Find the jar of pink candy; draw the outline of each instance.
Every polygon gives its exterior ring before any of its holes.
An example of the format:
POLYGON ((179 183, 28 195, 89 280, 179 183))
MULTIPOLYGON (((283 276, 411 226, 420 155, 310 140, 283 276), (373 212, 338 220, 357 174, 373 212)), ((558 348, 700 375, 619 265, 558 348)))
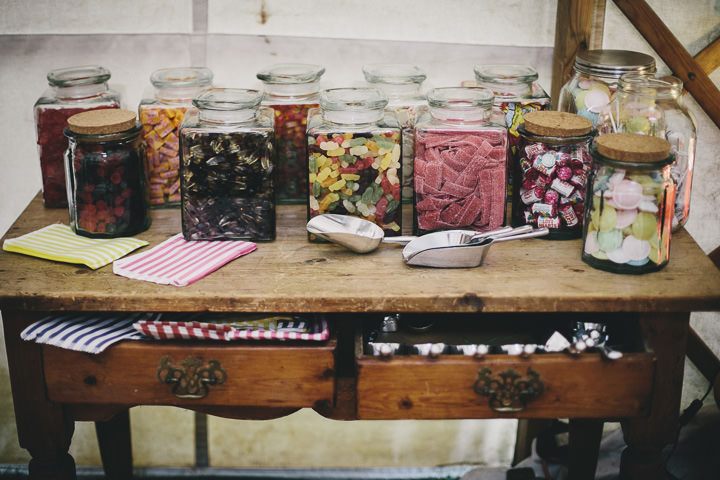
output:
POLYGON ((634 73, 650 75, 656 71, 656 65, 653 57, 644 53, 621 50, 588 50, 578 54, 575 61, 573 77, 562 87, 559 95, 557 110, 565 112, 576 113, 591 120, 594 125, 598 125, 600 117, 608 112, 610 103, 614 100, 618 87, 618 81, 623 74, 634 73))
POLYGON ((659 270, 669 262, 672 222, 676 187, 671 177, 671 166, 674 160, 670 143, 664 139, 638 134, 614 133, 596 137, 591 151, 593 163, 588 180, 588 198, 585 211, 582 254, 583 261, 596 268, 616 273, 645 273, 659 270))
POLYGON ((491 90, 475 87, 449 87, 432 89, 427 95, 429 112, 420 117, 415 127, 414 230, 418 234, 447 229, 466 229, 485 231, 496 229, 505 223, 505 215, 507 180, 507 127, 490 122, 494 96, 491 90))
POLYGON ((550 228, 549 239, 568 239, 581 237, 585 202, 587 175, 591 167, 589 148, 590 142, 596 132, 590 120, 575 114, 551 111, 536 111, 526 115, 524 124, 519 128, 521 142, 513 164, 513 177, 518 185, 513 194, 512 222, 514 226, 528 225, 550 228))

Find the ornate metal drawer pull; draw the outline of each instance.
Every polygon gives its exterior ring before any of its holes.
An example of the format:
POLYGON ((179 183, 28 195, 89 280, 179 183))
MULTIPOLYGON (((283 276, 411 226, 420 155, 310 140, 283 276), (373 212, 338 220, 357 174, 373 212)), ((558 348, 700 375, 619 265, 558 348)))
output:
POLYGON ((506 370, 497 374, 497 378, 491 378, 492 372, 489 368, 485 367, 478 372, 478 376, 474 384, 474 391, 480 395, 489 396, 489 407, 497 412, 508 413, 519 412, 525 409, 527 402, 539 396, 544 391, 544 385, 538 373, 528 367, 526 378, 521 378, 521 374, 512 369, 506 370))
POLYGON ((210 385, 219 385, 225 382, 227 375, 217 360, 209 360, 207 366, 202 367, 202 361, 191 356, 180 363, 182 369, 171 365, 172 360, 169 356, 165 356, 160 361, 160 366, 157 373, 160 382, 167 384, 172 385, 172 393, 177 397, 183 399, 201 399, 208 395, 210 385))

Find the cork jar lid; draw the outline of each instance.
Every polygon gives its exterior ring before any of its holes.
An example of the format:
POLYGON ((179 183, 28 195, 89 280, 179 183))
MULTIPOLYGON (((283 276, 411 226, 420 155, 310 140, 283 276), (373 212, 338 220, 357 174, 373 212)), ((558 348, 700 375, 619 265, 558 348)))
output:
POLYGON ((593 128, 593 124, 591 120, 576 114, 566 112, 550 111, 534 111, 524 115, 524 129, 531 134, 542 136, 561 137, 575 137, 589 134, 593 128))
POLYGON ((130 110, 116 109, 99 109, 78 113, 68 118, 68 127, 73 133, 87 135, 96 135, 116 133, 131 129, 136 126, 136 113, 130 110))
POLYGON ((625 133, 612 133, 596 137, 595 142, 598 153, 608 158, 619 161, 639 163, 648 163, 659 162, 669 158, 671 146, 667 140, 661 138, 645 135, 625 133))

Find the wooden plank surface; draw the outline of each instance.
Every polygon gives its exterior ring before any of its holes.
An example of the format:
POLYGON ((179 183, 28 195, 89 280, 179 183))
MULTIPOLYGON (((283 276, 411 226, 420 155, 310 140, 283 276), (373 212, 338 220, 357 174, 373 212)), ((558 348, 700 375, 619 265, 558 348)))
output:
MULTIPOLYGON (((111 264, 95 271, 82 266, 53 262, 4 251, 0 253, 0 308, 40 310, 197 311, 279 312, 446 312, 709 311, 720 310, 720 272, 685 231, 673 237, 670 264, 661 271, 642 275, 620 275, 597 270, 581 262, 581 240, 555 241, 532 239, 502 243, 492 246, 482 266, 469 269, 438 269, 406 266, 402 259, 400 245, 382 245, 377 251, 362 255, 353 253, 335 245, 308 243, 305 231, 306 215, 304 205, 278 207, 278 233, 276 242, 260 243, 256 251, 234 261, 188 287, 175 287, 128 279, 113 274, 111 264)), ((67 211, 44 208, 37 196, 6 236, 15 237, 56 222, 67 222, 67 211)), ((136 236, 150 242, 150 248, 180 231, 180 210, 152 210, 153 224, 151 229, 136 236)))

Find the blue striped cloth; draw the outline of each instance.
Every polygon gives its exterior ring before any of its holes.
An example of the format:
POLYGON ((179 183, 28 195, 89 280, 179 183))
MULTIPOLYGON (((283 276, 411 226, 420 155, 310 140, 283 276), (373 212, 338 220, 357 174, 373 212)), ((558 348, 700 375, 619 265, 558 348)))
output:
POLYGON ((21 339, 72 350, 96 354, 100 353, 113 344, 123 340, 135 340, 145 338, 132 326, 136 321, 145 320, 151 321, 160 319, 161 314, 143 313, 67 313, 49 316, 29 326, 21 332, 21 339))

